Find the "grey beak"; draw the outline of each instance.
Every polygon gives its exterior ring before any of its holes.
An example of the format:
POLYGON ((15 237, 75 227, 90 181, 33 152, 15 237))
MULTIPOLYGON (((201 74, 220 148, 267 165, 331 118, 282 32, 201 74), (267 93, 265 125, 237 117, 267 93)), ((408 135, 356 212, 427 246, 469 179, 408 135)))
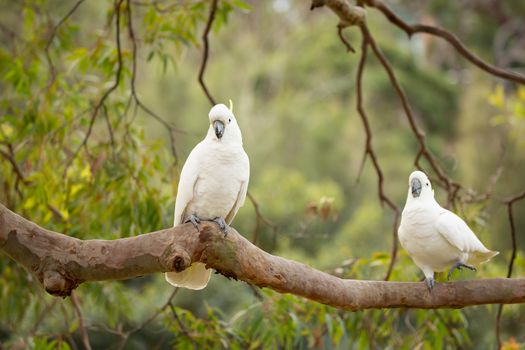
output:
POLYGON ((411 192, 414 198, 416 198, 420 196, 422 188, 422 184, 420 180, 416 178, 415 178, 411 180, 411 192))
POLYGON ((215 133, 218 139, 221 139, 224 133, 225 127, 224 123, 218 120, 217 120, 213 122, 213 126, 215 131, 215 133))

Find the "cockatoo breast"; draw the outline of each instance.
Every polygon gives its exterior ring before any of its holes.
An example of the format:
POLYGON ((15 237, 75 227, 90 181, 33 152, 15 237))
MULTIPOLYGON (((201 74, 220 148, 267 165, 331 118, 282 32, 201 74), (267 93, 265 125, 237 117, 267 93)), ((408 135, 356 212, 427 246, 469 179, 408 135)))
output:
POLYGON ((193 214, 204 220, 210 220, 219 217, 226 218, 228 214, 234 206, 238 198, 242 183, 248 181, 247 175, 249 171, 248 159, 241 145, 225 145, 218 142, 210 141, 211 147, 216 149, 202 154, 200 161, 200 171, 197 180, 195 184, 193 198, 188 205, 186 212, 186 216, 193 214))
POLYGON ((460 259, 463 253, 457 248, 450 244, 437 230, 435 224, 440 212, 440 207, 429 205, 422 206, 416 205, 412 205, 405 208, 398 233, 401 244, 413 259, 419 267, 426 266, 437 272, 446 270, 452 264, 460 259))

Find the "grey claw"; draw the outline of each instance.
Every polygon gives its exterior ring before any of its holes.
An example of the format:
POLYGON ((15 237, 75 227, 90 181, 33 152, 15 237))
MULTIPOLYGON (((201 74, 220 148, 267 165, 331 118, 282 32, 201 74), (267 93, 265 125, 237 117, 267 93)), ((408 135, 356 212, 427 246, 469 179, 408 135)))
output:
POLYGON ((475 267, 470 265, 465 264, 461 262, 456 262, 451 268, 447 276, 449 280, 452 274, 455 269, 461 270, 462 267, 464 267, 473 271, 477 271, 475 267))
POLYGON ((226 237, 228 233, 228 226, 223 217, 218 217, 213 219, 213 221, 217 223, 222 231, 223 231, 224 235, 224 237, 226 237))
POLYGON ((477 270, 474 266, 466 265, 463 266, 465 267, 471 270, 471 271, 475 271, 476 272, 477 270))
POLYGON ((427 286, 430 292, 432 290, 435 285, 435 281, 434 278, 425 278, 425 281, 427 286))
POLYGON ((201 222, 201 219, 194 214, 193 214, 189 216, 189 218, 184 222, 186 223, 191 222, 193 225, 197 230, 198 231, 200 231, 199 223, 201 222))

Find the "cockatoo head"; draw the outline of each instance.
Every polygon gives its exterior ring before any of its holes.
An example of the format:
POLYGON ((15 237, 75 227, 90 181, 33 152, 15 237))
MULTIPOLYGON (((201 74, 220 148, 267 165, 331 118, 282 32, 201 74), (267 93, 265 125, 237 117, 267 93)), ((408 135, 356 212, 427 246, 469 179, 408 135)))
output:
POLYGON ((430 181, 425 173, 421 171, 415 171, 410 174, 409 179, 409 185, 408 198, 426 198, 433 197, 433 192, 432 187, 430 181))
POLYGON ((241 132, 231 109, 230 109, 223 104, 217 104, 211 108, 210 113, 209 111, 210 128, 208 132, 208 136, 219 142, 238 142, 242 143, 242 137, 241 132))

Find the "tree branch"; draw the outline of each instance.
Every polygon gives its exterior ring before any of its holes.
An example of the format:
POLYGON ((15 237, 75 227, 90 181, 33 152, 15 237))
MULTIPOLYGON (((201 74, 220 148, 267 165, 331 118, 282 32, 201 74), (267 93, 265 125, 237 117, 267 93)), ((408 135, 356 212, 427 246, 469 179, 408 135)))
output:
POLYGON ((182 271, 193 262, 200 261, 227 277, 241 280, 262 287, 268 287, 282 293, 290 293, 339 308, 354 310, 403 307, 412 308, 458 308, 474 305, 500 303, 525 303, 525 278, 472 280, 452 283, 440 283, 430 293, 422 282, 397 282, 344 280, 317 270, 297 262, 268 254, 252 244, 232 228, 226 239, 216 223, 203 222, 198 233, 191 223, 129 238, 113 240, 81 240, 44 229, 12 212, 0 204, 0 250, 22 265, 37 277, 46 291, 53 295, 66 296, 81 283, 91 281, 114 280, 131 278, 157 272, 182 271))
POLYGON ((343 29, 351 26, 364 24, 366 19, 366 12, 363 7, 350 5, 346 0, 312 0, 310 10, 313 10, 319 7, 327 6, 339 17, 340 21, 337 26, 338 35, 341 41, 345 46, 348 52, 356 53, 351 44, 347 41, 343 34, 343 29))
POLYGON ((130 336, 139 331, 143 329, 152 322, 163 312, 171 305, 172 301, 177 294, 180 288, 174 288, 172 293, 170 295, 167 300, 162 307, 161 307, 147 318, 147 319, 142 322, 137 326, 131 329, 124 333, 117 333, 123 338, 119 348, 120 349, 124 349, 130 336))
MULTIPOLYGON (((516 228, 513 213, 513 204, 525 198, 525 191, 522 192, 504 201, 505 205, 507 206, 507 210, 510 227, 512 246, 512 252, 508 268, 507 279, 511 277, 513 271, 513 267, 514 263, 517 253, 516 228)), ((503 307, 500 303, 498 310, 496 320, 496 338, 499 349, 502 345, 500 329, 501 318, 503 307)))
POLYGON ((0 150, 0 155, 4 158, 10 163, 12 167, 14 172, 19 180, 25 185, 29 184, 29 183, 26 178, 15 159, 14 154, 13 148, 11 144, 7 144, 7 145, 9 152, 6 152, 1 149, 0 150))
POLYGON ((78 8, 85 0, 78 0, 75 4, 67 13, 65 16, 60 19, 58 23, 54 26, 44 49, 45 54, 48 64, 50 72, 50 76, 48 84, 48 88, 53 84, 56 78, 56 69, 50 55, 50 48, 52 43, 56 36, 58 30, 60 26, 70 18, 78 8))
POLYGON ((208 36, 212 26, 215 16, 217 8, 218 0, 212 0, 209 14, 208 18, 202 37, 204 47, 203 50, 203 55, 198 77, 198 80, 203 90, 211 104, 214 105, 216 104, 215 100, 212 96, 207 87, 204 81, 204 75, 208 59, 209 51, 209 47, 208 36))
POLYGON ((312 0, 310 10, 314 10, 316 8, 326 6, 329 8, 339 17, 340 21, 338 27, 342 28, 355 25, 359 25, 365 23, 366 19, 366 12, 364 8, 360 6, 351 5, 348 1, 344 0, 312 0))
POLYGON ((67 171, 80 151, 85 146, 87 150, 87 144, 92 132, 95 121, 99 112, 106 100, 114 90, 116 90, 120 83, 123 69, 123 61, 121 45, 120 31, 121 13, 120 13, 123 0, 115 0, 115 4, 116 24, 115 23, 116 33, 117 63, 117 69, 115 75, 115 79, 113 83, 104 93, 94 108, 90 118, 88 129, 81 143, 67 161, 63 171, 63 176, 66 176, 67 171))
POLYGON ((378 195, 381 205, 385 204, 394 212, 394 217, 392 229, 393 235, 392 251, 389 266, 384 280, 389 280, 391 275, 396 258, 397 252, 397 231, 400 214, 400 210, 396 204, 387 196, 384 190, 384 176, 376 153, 373 147, 372 138, 373 138, 372 133, 367 115, 363 105, 363 101, 362 82, 367 55, 367 51, 369 43, 369 37, 365 35, 365 27, 362 25, 361 30, 363 34, 361 49, 362 47, 361 55, 356 76, 356 85, 357 107, 358 112, 362 121, 366 136, 365 150, 364 152, 362 164, 359 172, 360 174, 364 166, 367 156, 369 156, 378 178, 378 195))
POLYGON ((257 201, 249 191, 247 193, 247 197, 251 202, 253 206, 256 216, 256 222, 251 241, 256 246, 258 242, 259 230, 260 232, 261 222, 267 225, 276 233, 278 226, 265 217, 262 213, 260 209, 259 205, 257 201))
POLYGON ((178 159, 174 135, 177 130, 171 124, 154 112, 140 100, 136 91, 137 62, 137 38, 135 37, 133 25, 132 7, 130 0, 126 0, 127 23, 129 36, 132 46, 132 58, 131 85, 131 95, 138 107, 142 109, 143 111, 156 120, 168 131, 170 141, 171 151, 174 161, 175 166, 179 160, 178 159))
POLYGON ((77 315, 77 316, 79 323, 79 328, 81 336, 82 342, 86 350, 90 350, 92 349, 89 338, 88 333, 86 329, 85 323, 81 307, 77 297, 75 293, 71 293, 71 301, 77 315))
POLYGON ((495 76, 511 81, 522 84, 525 84, 525 76, 521 74, 495 66, 484 61, 472 52, 452 33, 442 28, 420 24, 410 25, 397 16, 385 3, 379 0, 365 0, 368 6, 376 8, 384 14, 389 21, 404 31, 410 38, 413 34, 420 33, 424 33, 442 38, 452 45, 463 57, 481 69, 495 76))

